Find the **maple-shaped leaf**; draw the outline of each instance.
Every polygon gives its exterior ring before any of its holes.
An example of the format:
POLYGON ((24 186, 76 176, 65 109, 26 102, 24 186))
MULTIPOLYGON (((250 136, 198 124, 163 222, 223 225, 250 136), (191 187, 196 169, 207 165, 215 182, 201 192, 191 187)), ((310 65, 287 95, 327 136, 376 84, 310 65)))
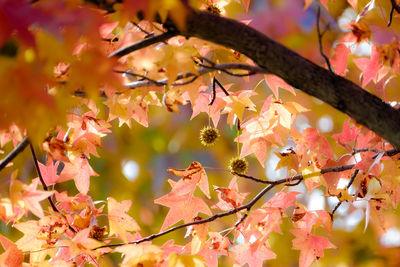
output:
POLYGON ((57 242, 60 248, 55 258, 58 259, 63 259, 66 261, 71 259, 79 265, 82 266, 86 262, 94 264, 98 266, 98 263, 96 259, 101 255, 101 251, 93 249, 105 244, 104 243, 89 237, 91 229, 87 228, 76 233, 72 239, 63 239, 57 242))
POLYGON ((0 266, 4 266, 15 267, 22 266, 23 260, 23 256, 22 252, 15 243, 14 243, 2 235, 0 233, 0 242, 5 252, 0 255, 0 266))
MULTIPOLYGON (((225 108, 226 102, 224 99, 225 95, 223 92, 218 91, 215 95, 214 103, 211 105, 208 104, 211 102, 212 96, 208 93, 200 93, 198 98, 194 104, 192 106, 193 112, 191 118, 192 119, 196 116, 201 112, 207 113, 209 117, 210 116, 212 120, 214 125, 217 126, 221 115, 221 111, 225 108)), ((228 90, 231 85, 224 85, 225 89, 228 90)))
POLYGON ((40 184, 39 179, 34 179, 30 185, 26 187, 24 192, 23 195, 23 199, 26 205, 26 208, 30 211, 35 215, 41 218, 44 216, 43 210, 41 205, 39 202, 49 197, 53 194, 54 194, 54 191, 45 191, 37 190, 37 186, 40 184))
POLYGON ((198 252, 197 255, 201 256, 204 260, 206 262, 207 266, 216 267, 218 266, 218 255, 221 255, 228 256, 228 249, 232 243, 229 238, 225 236, 225 237, 220 234, 221 233, 214 232, 210 232, 208 233, 210 237, 206 242, 201 251, 198 252))
POLYGON ((349 120, 346 120, 344 123, 342 132, 340 134, 336 134, 332 135, 332 138, 336 139, 340 145, 341 144, 342 146, 346 146, 346 144, 353 142, 355 142, 357 138, 360 133, 360 129, 359 129, 355 126, 350 126, 349 120))
POLYGON ((236 176, 234 176, 230 183, 228 188, 223 188, 214 186, 214 190, 218 192, 218 196, 219 202, 212 207, 218 208, 222 210, 228 210, 236 208, 242 205, 244 199, 247 195, 247 193, 240 193, 238 188, 236 176))
POLYGON ((187 169, 181 170, 169 168, 168 171, 173 174, 177 176, 181 176, 183 178, 175 184, 172 190, 181 194, 185 194, 188 192, 194 192, 197 185, 203 193, 209 198, 210 198, 208 179, 207 175, 202 165, 198 162, 193 162, 187 169))
POLYGON ((82 154, 70 163, 65 163, 64 169, 62 171, 59 177, 59 182, 61 182, 69 180, 74 179, 76 187, 81 193, 86 195, 89 190, 90 180, 90 176, 99 176, 91 167, 86 159, 85 155, 82 154))
POLYGON ((284 103, 273 99, 271 94, 264 103, 259 115, 246 121, 242 126, 243 132, 235 141, 243 143, 243 144, 240 156, 243 157, 253 152, 261 165, 264 166, 266 156, 267 148, 273 144, 282 145, 286 142, 286 137, 292 129, 293 122, 297 113, 308 111, 300 105, 293 102, 284 103))
POLYGON ((109 231, 109 235, 117 234, 122 240, 127 241, 126 231, 139 231, 140 227, 139 226, 134 219, 127 214, 131 205, 131 200, 125 200, 119 203, 113 198, 109 197, 107 200, 108 206, 108 213, 109 225, 110 229, 109 231))
POLYGON ((266 241, 272 232, 281 233, 280 226, 282 223, 282 218, 283 214, 281 209, 277 208, 268 207, 264 207, 253 211, 249 214, 248 218, 245 223, 243 229, 246 229, 246 231, 243 235, 246 242, 250 242, 255 236, 261 240, 266 241))
POLYGON ((24 234, 22 238, 19 239, 16 243, 19 249, 25 252, 26 251, 33 251, 46 245, 47 243, 45 239, 38 239, 37 237, 42 227, 39 222, 40 221, 35 221, 31 220, 31 221, 24 222, 15 224, 14 227, 20 231, 24 234))
POLYGON ((243 265, 248 264, 248 266, 257 267, 262 267, 265 260, 272 259, 276 258, 276 254, 273 252, 263 244, 260 244, 257 240, 253 243, 249 243, 241 244, 237 245, 230 249, 230 250, 234 255, 235 262, 242 266, 243 265))
POLYGON ((47 162, 47 164, 45 165, 39 162, 38 163, 40 171, 42 175, 44 181, 47 186, 57 183, 59 176, 58 174, 57 176, 57 170, 60 162, 55 162, 57 163, 53 164, 53 159, 50 157, 48 157, 47 162))
POLYGON ((279 192, 272 197, 272 198, 266 203, 261 207, 269 207, 278 208, 282 210, 283 211, 287 208, 295 205, 297 201, 297 197, 300 193, 298 192, 293 191, 289 192, 279 192))
POLYGON ((354 169, 358 169, 361 171, 366 174, 371 174, 375 176, 375 177, 379 177, 379 176, 381 172, 381 167, 380 163, 384 153, 382 152, 378 153, 375 157, 376 152, 369 151, 368 152, 362 153, 361 156, 361 160, 358 161, 354 167, 354 169))
POLYGON ((332 59, 331 62, 332 66, 336 67, 335 68, 335 73, 336 73, 341 76, 345 76, 347 68, 347 64, 348 56, 349 55, 351 51, 345 44, 341 43, 335 47, 335 54, 332 59))
POLYGON ((309 143, 309 147, 314 149, 318 149, 321 154, 322 154, 327 158, 333 158, 333 154, 332 149, 327 140, 327 139, 319 134, 317 129, 313 128, 308 128, 303 131, 303 135, 306 137, 306 141, 309 143))
POLYGON ((311 233, 315 229, 321 226, 325 227, 329 234, 332 232, 332 220, 329 213, 323 210, 309 211, 307 209, 303 204, 298 203, 295 210, 293 218, 294 224, 298 228, 306 232, 311 233))
POLYGON ((296 95, 295 91, 294 91, 293 87, 288 84, 282 79, 279 77, 275 75, 274 75, 269 74, 265 75, 265 80, 268 86, 272 91, 276 99, 279 99, 279 93, 278 88, 282 88, 290 92, 294 95, 296 95))
POLYGON ((192 193, 188 192, 190 193, 180 195, 176 194, 173 191, 162 197, 153 201, 157 204, 165 206, 170 208, 170 209, 165 219, 161 231, 168 227, 178 222, 183 219, 185 223, 191 222, 197 217, 200 212, 211 216, 212 214, 209 208, 202 198, 194 197, 192 193))
POLYGON ((14 147, 16 147, 23 139, 25 134, 17 125, 13 124, 7 129, 5 130, 0 130, 0 147, 4 147, 8 142, 12 141, 14 147))
POLYGON ((41 191, 36 189, 39 183, 39 179, 34 179, 30 185, 27 185, 20 181, 16 179, 17 171, 12 174, 10 185, 10 195, 11 203, 14 209, 22 209, 26 211, 31 211, 35 215, 40 218, 44 217, 43 209, 39 202, 47 198, 52 195, 55 191, 41 191))
POLYGON ((298 229, 294 229, 289 231, 296 236, 292 241, 293 245, 293 249, 300 250, 299 267, 306 267, 310 266, 312 262, 316 259, 323 257, 323 250, 327 248, 337 248, 333 244, 329 242, 329 240, 325 237, 313 235, 303 230, 298 229))
MULTIPOLYGON (((322 173, 322 176, 324 180, 325 185, 327 186, 329 191, 330 190, 337 189, 337 187, 339 180, 343 177, 350 177, 353 171, 351 170, 346 170, 348 171, 338 172, 332 172, 322 173)), ((355 163, 354 162, 354 157, 350 154, 346 154, 341 157, 335 161, 330 159, 325 162, 327 163, 323 166, 322 170, 323 169, 342 166, 355 163)))
POLYGON ((370 81, 374 81, 377 82, 379 70, 382 68, 383 64, 380 60, 380 54, 377 47, 374 45, 372 48, 371 55, 370 59, 366 58, 361 58, 355 59, 353 60, 357 67, 363 72, 362 75, 362 87, 365 87, 370 81))
POLYGON ((297 173, 299 164, 297 155, 293 149, 291 147, 289 151, 290 152, 275 152, 275 155, 278 156, 279 160, 279 161, 275 169, 277 170, 282 168, 287 167, 289 171, 290 170, 295 170, 297 173))
POLYGON ((228 124, 232 127, 234 123, 236 116, 241 122, 244 112, 245 109, 255 111, 255 105, 250 99, 251 95, 252 96, 257 94, 252 90, 242 90, 230 94, 229 96, 225 96, 224 99, 226 103, 226 104, 222 113, 228 113, 228 119, 227 117, 228 124))

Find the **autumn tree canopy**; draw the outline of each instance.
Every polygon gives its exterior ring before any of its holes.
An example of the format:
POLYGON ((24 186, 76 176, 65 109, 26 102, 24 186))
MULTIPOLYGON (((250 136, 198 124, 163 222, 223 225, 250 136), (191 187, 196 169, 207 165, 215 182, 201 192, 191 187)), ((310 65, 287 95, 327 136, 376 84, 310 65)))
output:
POLYGON ((0 220, 0 266, 116 266, 286 266, 297 264, 302 267, 313 265, 399 266, 400 226, 398 207, 400 200, 400 95, 398 91, 400 56, 400 3, 396 0, 387 1, 341 0, 332 1, 272 0, 99 0, 1 0, 0 5, 0 131, 1 173, 0 220))

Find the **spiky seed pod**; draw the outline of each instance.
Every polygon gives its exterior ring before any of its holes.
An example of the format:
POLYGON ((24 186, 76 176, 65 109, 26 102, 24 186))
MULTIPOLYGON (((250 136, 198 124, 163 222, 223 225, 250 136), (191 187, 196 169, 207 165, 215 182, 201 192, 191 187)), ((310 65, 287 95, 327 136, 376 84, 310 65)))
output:
POLYGON ((210 126, 206 126, 208 127, 204 127, 200 132, 200 140, 202 145, 206 146, 210 146, 214 145, 219 136, 219 132, 217 129, 210 126))
POLYGON ((244 174, 247 172, 248 168, 248 162, 243 158, 232 158, 229 164, 229 168, 231 172, 234 172, 240 174, 244 174))

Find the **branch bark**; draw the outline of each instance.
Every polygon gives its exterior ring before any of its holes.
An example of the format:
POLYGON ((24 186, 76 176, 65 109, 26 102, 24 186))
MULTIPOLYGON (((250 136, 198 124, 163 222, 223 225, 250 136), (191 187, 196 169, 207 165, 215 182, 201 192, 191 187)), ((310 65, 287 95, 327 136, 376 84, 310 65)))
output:
POLYGON ((187 37, 195 37, 229 47, 249 57, 257 64, 268 72, 278 76, 294 87, 323 101, 353 118, 360 124, 365 126, 387 140, 396 148, 400 148, 400 111, 396 110, 376 96, 371 94, 352 82, 342 77, 336 75, 301 56, 295 52, 276 42, 260 32, 235 20, 214 15, 210 13, 193 11, 188 15, 186 31, 182 34, 187 37))

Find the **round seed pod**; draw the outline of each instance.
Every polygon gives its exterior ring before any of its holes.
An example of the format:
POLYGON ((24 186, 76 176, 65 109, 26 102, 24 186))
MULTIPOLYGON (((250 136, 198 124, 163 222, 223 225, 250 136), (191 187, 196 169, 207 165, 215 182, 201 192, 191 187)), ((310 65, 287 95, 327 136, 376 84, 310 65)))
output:
POLYGON ((236 173, 240 174, 244 174, 247 172, 248 168, 248 162, 243 158, 233 158, 229 163, 229 167, 230 171, 236 173))
POLYGON ((204 127, 200 132, 200 140, 202 145, 206 146, 210 146, 214 145, 219 136, 219 130, 210 126, 206 126, 208 127, 204 127))

